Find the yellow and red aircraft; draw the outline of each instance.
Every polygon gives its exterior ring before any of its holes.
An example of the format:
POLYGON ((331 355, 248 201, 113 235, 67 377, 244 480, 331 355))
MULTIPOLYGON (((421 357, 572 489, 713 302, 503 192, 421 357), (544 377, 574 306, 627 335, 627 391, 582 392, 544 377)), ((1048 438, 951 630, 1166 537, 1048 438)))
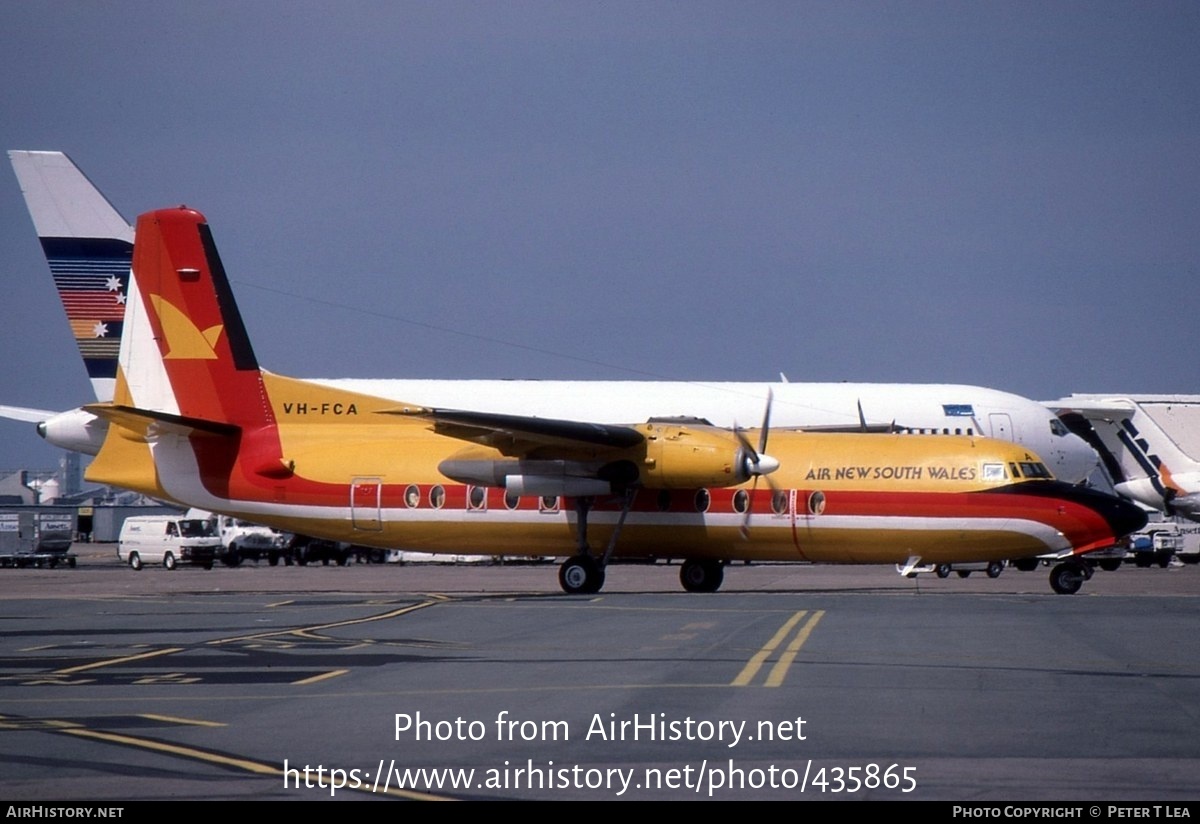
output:
POLYGON ((1112 545, 1145 523, 1142 511, 1120 499, 1054 481, 1038 457, 1011 442, 972 437, 775 431, 767 454, 769 408, 759 431, 725 430, 698 419, 656 419, 619 425, 423 407, 271 374, 259 368, 204 216, 183 206, 139 217, 114 400, 87 408, 110 424, 88 479, 318 537, 370 546, 442 552, 570 556, 560 567, 560 583, 569 594, 599 591, 607 563, 614 558, 682 559, 681 580, 688 591, 714 591, 721 585, 724 564, 732 560, 849 563, 958 563, 1026 558, 1053 553, 1066 557, 1050 576, 1055 591, 1076 592, 1089 572, 1077 556, 1112 545))

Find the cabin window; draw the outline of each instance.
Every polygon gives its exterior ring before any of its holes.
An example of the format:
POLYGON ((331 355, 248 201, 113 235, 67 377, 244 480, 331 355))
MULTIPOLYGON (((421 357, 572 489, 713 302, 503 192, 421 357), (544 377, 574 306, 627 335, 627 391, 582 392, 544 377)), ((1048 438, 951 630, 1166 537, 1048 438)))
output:
POLYGON ((420 497, 419 489, 416 484, 411 484, 406 487, 404 495, 405 504, 409 508, 415 508, 419 505, 420 497))
POLYGON ((783 515, 787 513, 788 507, 788 493, 783 490, 775 490, 772 495, 772 511, 777 515, 783 515))
POLYGON ((441 509, 445 502, 445 489, 440 485, 435 485, 430 489, 429 496, 430 505, 435 509, 441 509))
POLYGON ((732 507, 735 512, 744 514, 749 509, 750 497, 746 489, 738 489, 735 493, 732 499, 732 507))
POLYGON ((669 511, 671 502, 671 496, 669 491, 664 489, 665 490, 660 490, 657 496, 656 503, 658 510, 664 512, 669 511))
POLYGON ((821 515, 825 511, 826 503, 826 497, 824 493, 820 491, 814 491, 809 495, 808 502, 808 510, 811 515, 817 516, 821 515))
POLYGON ((546 513, 555 513, 559 511, 559 498, 556 496, 541 496, 539 499, 539 511, 546 513))
POLYGON ((696 510, 699 512, 707 512, 711 502, 711 496, 707 489, 701 489, 696 492, 694 501, 696 510))
POLYGON ((506 492, 504 498, 504 502, 507 509, 512 510, 516 509, 519 505, 520 501, 520 497, 512 492, 506 492))
POLYGON ((468 493, 468 510, 474 511, 478 511, 486 509, 486 488, 481 486, 470 486, 468 493))

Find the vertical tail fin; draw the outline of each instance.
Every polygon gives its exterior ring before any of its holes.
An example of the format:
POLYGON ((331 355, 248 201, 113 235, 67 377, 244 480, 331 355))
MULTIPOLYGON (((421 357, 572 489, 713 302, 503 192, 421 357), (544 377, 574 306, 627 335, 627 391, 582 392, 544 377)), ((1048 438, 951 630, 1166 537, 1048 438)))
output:
POLYGON ((1200 521, 1200 463, 1176 441, 1177 434, 1195 439, 1200 421, 1200 396, 1099 396, 1073 395, 1059 403, 1070 404, 1059 413, 1068 421, 1082 422, 1090 428, 1089 436, 1101 452, 1115 491, 1170 515, 1176 514, 1200 521), (1175 434, 1166 429, 1167 424, 1175 427, 1175 434))
POLYGON ((111 401, 124 322, 134 233, 127 222, 63 152, 13 150, 9 155, 73 333, 98 401, 111 401))
POLYGON ((205 218, 195 210, 181 207, 147 213, 139 217, 133 263, 134 279, 129 301, 127 328, 121 347, 121 377, 114 400, 116 404, 183 418, 248 428, 274 424, 275 420, 256 359, 205 218))
POLYGON ((216 511, 227 511, 234 501, 282 500, 294 475, 295 457, 284 452, 279 417, 319 425, 359 419, 359 414, 385 426, 394 416, 368 414, 395 406, 394 402, 322 387, 261 372, 204 215, 184 206, 145 213, 138 218, 129 294, 113 401, 87 407, 110 424, 102 447, 88 471, 89 480, 113 484, 216 511))
POLYGON ((104 443, 88 472, 89 480, 122 486, 159 497, 216 509, 236 496, 232 490, 252 473, 257 481, 291 474, 281 460, 278 433, 268 394, 204 216, 186 206, 143 214, 138 218, 128 299, 113 402, 87 407, 110 423, 104 443))

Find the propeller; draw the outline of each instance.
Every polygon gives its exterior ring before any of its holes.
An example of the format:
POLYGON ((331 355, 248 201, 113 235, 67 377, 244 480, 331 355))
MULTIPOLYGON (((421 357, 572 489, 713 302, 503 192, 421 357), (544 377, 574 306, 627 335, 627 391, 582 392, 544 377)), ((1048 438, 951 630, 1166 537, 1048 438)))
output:
MULTIPOLYGON (((865 433, 872 431, 866 421, 861 402, 861 398, 857 402, 857 408, 859 420, 860 431, 865 433)), ((896 421, 894 418, 886 431, 890 433, 898 432, 896 421)))
MULTIPOLYGON (((748 538, 748 524, 753 508, 754 499, 759 477, 768 475, 780 468, 780 461, 766 454, 766 448, 768 439, 773 393, 768 389, 765 408, 757 450, 735 424, 733 433, 741 445, 745 458, 744 468, 747 475, 752 476, 753 480, 742 525, 740 531, 743 539, 748 538)), ((775 486, 768 477, 768 485, 774 492, 775 486)))

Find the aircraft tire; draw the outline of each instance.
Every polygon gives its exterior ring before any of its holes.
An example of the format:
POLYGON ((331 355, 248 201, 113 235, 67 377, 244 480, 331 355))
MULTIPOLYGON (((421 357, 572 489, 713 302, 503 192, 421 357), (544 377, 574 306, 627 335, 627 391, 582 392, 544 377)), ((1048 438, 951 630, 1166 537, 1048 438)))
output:
POLYGON ((694 560, 688 559, 682 565, 680 571, 680 583, 687 592, 708 593, 717 591, 723 582, 723 565, 720 561, 710 560, 694 560))
POLYGON ((1055 593, 1066 595, 1074 594, 1079 591, 1085 578, 1085 574, 1076 564, 1060 563, 1053 568, 1050 574, 1050 585, 1055 593))
POLYGON ((999 577, 1002 573, 1005 565, 1001 562, 990 562, 986 569, 986 575, 990 578, 994 579, 999 577))
POLYGON ((132 552, 129 557, 129 566, 135 571, 140 571, 143 567, 143 565, 139 555, 137 552, 132 552))
POLYGON ((1036 570, 1041 562, 1036 558, 1022 558, 1014 561, 1012 563, 1019 571, 1026 572, 1031 572, 1036 570))
POLYGON ((967 578, 971 575, 971 570, 955 570, 956 574, 961 578, 967 578))
POLYGON ((568 594, 593 594, 600 591, 603 585, 605 576, 604 572, 590 556, 580 555, 568 559, 559 568, 559 580, 561 588, 568 594))
POLYGON ((1112 572, 1119 570, 1122 564, 1121 559, 1112 558, 1110 559, 1103 559, 1098 562, 1100 568, 1105 571, 1112 572))
POLYGON ((938 578, 944 579, 950 576, 952 569, 951 564, 938 564, 935 569, 935 573, 938 578))
POLYGON ((167 552, 164 557, 163 562, 164 567, 168 570, 175 570, 177 565, 175 557, 172 552, 167 552))

